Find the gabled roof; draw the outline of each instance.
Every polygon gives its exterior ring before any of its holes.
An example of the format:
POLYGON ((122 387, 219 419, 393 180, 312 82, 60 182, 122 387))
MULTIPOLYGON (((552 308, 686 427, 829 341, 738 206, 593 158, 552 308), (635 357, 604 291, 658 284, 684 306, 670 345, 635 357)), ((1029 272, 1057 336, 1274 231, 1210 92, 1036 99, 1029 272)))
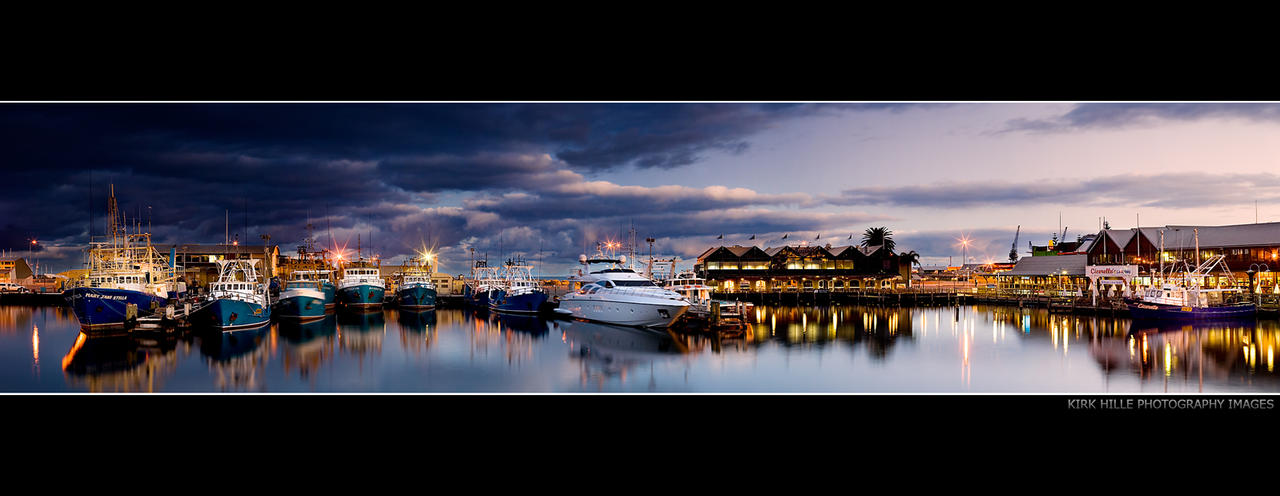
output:
POLYGON ((858 249, 865 255, 869 256, 874 253, 881 249, 883 245, 875 245, 871 246, 859 246, 858 249))
MULTIPOLYGON (((1144 252, 1149 241, 1153 249, 1158 249, 1161 242, 1161 231, 1164 233, 1164 250, 1185 250, 1194 249, 1196 245, 1196 231, 1198 230, 1200 248, 1207 248, 1274 246, 1280 245, 1280 222, 1215 226, 1171 225, 1160 227, 1147 227, 1124 229, 1109 229, 1098 233, 1105 233, 1118 246, 1123 248, 1133 241, 1139 228, 1144 237, 1142 241, 1144 252)), ((1091 251, 1101 237, 1076 249, 1079 251, 1091 251)))
POLYGON ((1020 259, 1012 270, 997 274, 1001 276, 1030 276, 1061 275, 1065 269, 1067 276, 1084 276, 1088 256, 1083 254, 1078 255, 1040 256, 1024 257, 1020 259))

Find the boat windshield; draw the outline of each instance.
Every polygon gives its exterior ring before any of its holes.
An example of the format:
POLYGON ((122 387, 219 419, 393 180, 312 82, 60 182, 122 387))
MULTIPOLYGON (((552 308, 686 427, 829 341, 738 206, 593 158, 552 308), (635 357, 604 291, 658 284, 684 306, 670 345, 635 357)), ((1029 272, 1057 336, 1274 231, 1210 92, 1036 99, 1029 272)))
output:
POLYGON ((652 281, 644 280, 614 280, 613 282, 620 287, 657 287, 652 281))

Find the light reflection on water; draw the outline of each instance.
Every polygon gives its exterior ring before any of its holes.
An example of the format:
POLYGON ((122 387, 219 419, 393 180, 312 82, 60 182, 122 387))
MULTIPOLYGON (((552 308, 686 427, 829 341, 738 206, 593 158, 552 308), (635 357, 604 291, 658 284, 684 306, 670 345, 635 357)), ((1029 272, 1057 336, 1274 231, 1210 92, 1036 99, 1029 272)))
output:
POLYGON ((738 334, 720 336, 624 328, 592 323, 499 315, 457 309, 332 315, 314 323, 278 323, 260 329, 222 333, 136 333, 132 335, 84 335, 67 308, 0 306, 0 392, 872 392, 1280 392, 1274 357, 1280 334, 1275 320, 1161 326, 1106 317, 1051 314, 1045 310, 986 306, 914 308, 758 306, 754 312, 755 322, 738 334))

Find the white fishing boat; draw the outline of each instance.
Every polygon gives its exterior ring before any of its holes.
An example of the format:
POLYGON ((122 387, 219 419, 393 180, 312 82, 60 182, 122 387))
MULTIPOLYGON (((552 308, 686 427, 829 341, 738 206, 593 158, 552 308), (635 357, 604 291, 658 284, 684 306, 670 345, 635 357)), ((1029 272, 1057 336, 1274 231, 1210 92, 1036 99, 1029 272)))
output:
POLYGON ((699 277, 693 270, 686 270, 678 273, 665 281, 665 289, 678 293, 690 303, 689 314, 701 318, 707 318, 713 314, 713 303, 717 304, 722 318, 744 317, 751 314, 755 306, 750 302, 714 300, 711 295, 714 288, 705 284, 705 279, 699 277))
MULTIPOLYGON (((1256 304, 1248 299, 1246 294, 1235 282, 1222 254, 1211 256, 1200 263, 1199 240, 1197 229, 1195 261, 1199 262, 1193 270, 1186 261, 1174 264, 1166 274, 1162 257, 1159 272, 1160 285, 1145 290, 1140 296, 1125 299, 1133 319, 1172 320, 1197 320, 1251 318, 1256 316, 1256 304), (1225 288, 1218 284, 1208 288, 1205 282, 1217 279, 1213 271, 1220 268, 1227 281, 1225 288)), ((1160 251, 1164 252, 1162 231, 1160 251)))
POLYGON ((588 259, 584 254, 578 259, 584 266, 572 280, 581 286, 575 291, 560 297, 559 308, 566 310, 575 318, 620 325, 643 327, 668 327, 689 309, 690 303, 677 293, 658 286, 653 280, 625 267, 626 256, 617 257, 598 248, 596 257, 588 259), (591 271, 592 264, 604 266, 600 270, 591 271))

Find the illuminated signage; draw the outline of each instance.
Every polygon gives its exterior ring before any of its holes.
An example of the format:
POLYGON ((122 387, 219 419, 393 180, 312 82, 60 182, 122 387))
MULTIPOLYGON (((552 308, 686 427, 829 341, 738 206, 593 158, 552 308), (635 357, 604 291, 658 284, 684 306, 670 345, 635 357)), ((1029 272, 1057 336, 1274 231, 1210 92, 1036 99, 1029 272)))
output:
POLYGON ((1104 266, 1086 266, 1086 275, 1091 278, 1098 277, 1136 277, 1138 274, 1138 267, 1135 265, 1108 265, 1104 266))

